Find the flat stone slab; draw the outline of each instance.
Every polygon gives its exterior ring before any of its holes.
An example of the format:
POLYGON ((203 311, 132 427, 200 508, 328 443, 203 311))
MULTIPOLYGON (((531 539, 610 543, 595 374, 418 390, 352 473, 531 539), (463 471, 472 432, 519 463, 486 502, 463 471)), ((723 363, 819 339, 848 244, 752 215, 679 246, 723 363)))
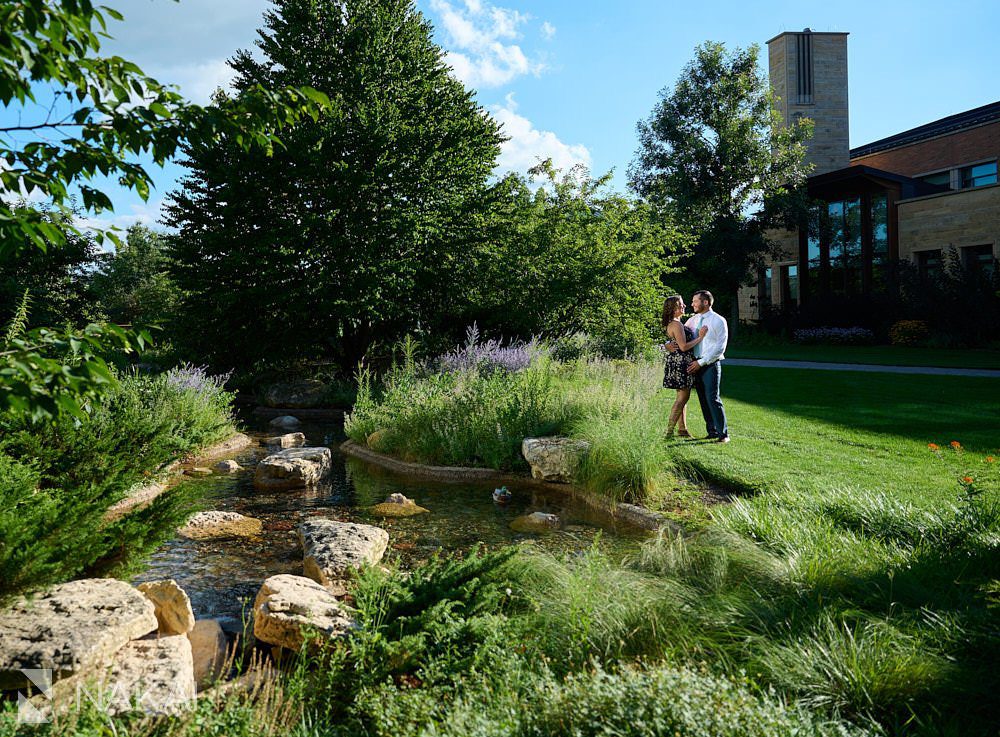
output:
POLYGON ((281 574, 266 579, 256 597, 254 604, 254 635, 259 640, 297 651, 304 643, 303 628, 314 628, 320 635, 320 643, 333 641, 343 636, 354 627, 354 622, 349 614, 323 586, 308 578, 286 574, 281 574))
POLYGON ((245 516, 235 512, 213 510, 200 512, 192 516, 183 527, 177 529, 180 535, 187 538, 197 540, 236 537, 253 537, 261 534, 263 527, 261 520, 245 516))
POLYGON ((373 506, 369 509, 373 514, 384 517, 408 517, 426 513, 430 510, 416 504, 413 500, 400 493, 393 493, 388 496, 384 502, 373 506))
POLYGON ((136 588, 154 603, 159 635, 175 635, 186 634, 194 627, 195 619, 190 600, 185 591, 172 579, 163 580, 140 583, 136 588))
POLYGON ((522 442, 522 454, 530 466, 533 479, 569 483, 573 481, 582 458, 591 447, 587 441, 561 437, 542 437, 540 438, 525 438, 522 442))
POLYGON ((256 488, 268 490, 279 490, 299 488, 314 485, 324 480, 330 473, 332 466, 332 456, 328 447, 304 447, 302 448, 290 448, 268 456, 257 465, 254 481, 256 488))
POLYGON ((58 585, 38 594, 32 600, 22 599, 0 612, 0 689, 19 688, 28 685, 28 679, 20 673, 20 669, 52 669, 54 680, 67 677, 105 661, 130 641, 156 630, 158 625, 153 603, 140 592, 125 582, 113 579, 83 579, 58 585))
POLYGON ((375 526, 324 519, 313 519, 302 523, 299 530, 304 552, 303 571, 306 576, 323 585, 333 585, 347 578, 362 566, 375 564, 382 559, 389 542, 388 532, 375 526))
POLYGON ((304 433, 298 432, 288 433, 282 435, 269 437, 265 439, 264 444, 269 447, 286 448, 292 448, 305 446, 306 440, 304 433))

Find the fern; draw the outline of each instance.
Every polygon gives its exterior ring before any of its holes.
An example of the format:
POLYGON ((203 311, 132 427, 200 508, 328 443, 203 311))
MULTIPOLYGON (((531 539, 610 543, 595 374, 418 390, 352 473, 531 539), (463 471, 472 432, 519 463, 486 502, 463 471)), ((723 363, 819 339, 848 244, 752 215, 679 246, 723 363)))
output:
POLYGON ((24 333, 27 326, 28 316, 30 305, 30 289, 25 289, 23 296, 17 309, 10 323, 4 336, 4 343, 9 344, 24 333))

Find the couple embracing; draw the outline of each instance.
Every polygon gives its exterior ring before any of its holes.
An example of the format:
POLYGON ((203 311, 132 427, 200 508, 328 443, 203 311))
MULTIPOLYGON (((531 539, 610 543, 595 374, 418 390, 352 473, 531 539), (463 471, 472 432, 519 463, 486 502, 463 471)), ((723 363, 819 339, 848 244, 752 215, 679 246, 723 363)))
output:
POLYGON ((686 407, 692 388, 696 388, 707 431, 707 438, 720 443, 729 443, 729 432, 724 409, 720 396, 721 378, 721 365, 728 340, 728 326, 725 318, 712 310, 714 300, 712 294, 706 290, 698 290, 692 297, 692 308, 695 314, 684 323, 680 320, 686 309, 682 296, 677 295, 669 297, 664 302, 662 321, 669 338, 663 387, 676 390, 676 398, 670 413, 667 437, 673 437, 676 428, 677 436, 690 438, 686 420, 686 407))

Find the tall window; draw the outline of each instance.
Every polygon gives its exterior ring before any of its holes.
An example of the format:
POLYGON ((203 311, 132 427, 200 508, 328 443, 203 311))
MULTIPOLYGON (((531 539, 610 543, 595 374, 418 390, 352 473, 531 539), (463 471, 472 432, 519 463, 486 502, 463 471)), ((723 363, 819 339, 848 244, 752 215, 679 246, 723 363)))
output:
POLYGON ((962 188, 969 188, 998 183, 998 173, 997 162, 994 161, 961 168, 960 171, 960 180, 962 188))
POLYGON ((992 277, 994 270, 996 261, 993 254, 993 250, 991 245, 988 244, 984 245, 962 248, 961 253, 963 264, 969 271, 989 277, 992 277))
POLYGON ((799 300, 798 265, 796 264, 780 266, 782 304, 786 307, 797 304, 799 300))
POLYGON ((919 274, 922 280, 929 282, 937 281, 941 276, 942 272, 942 249, 935 249, 933 250, 920 251, 916 253, 919 274))
POLYGON ((797 88, 797 104, 813 104, 813 74, 812 51, 812 36, 808 33, 797 34, 797 61, 796 66, 797 88))
POLYGON ((761 270, 760 276, 759 293, 759 298, 762 309, 769 307, 773 304, 772 275, 772 269, 768 267, 761 270))

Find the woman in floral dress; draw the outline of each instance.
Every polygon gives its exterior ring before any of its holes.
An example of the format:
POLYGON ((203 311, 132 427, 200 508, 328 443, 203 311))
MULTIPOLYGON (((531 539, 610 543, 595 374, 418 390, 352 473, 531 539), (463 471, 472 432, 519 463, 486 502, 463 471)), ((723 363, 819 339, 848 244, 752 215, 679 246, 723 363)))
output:
POLYGON ((703 340, 708 331, 706 327, 701 328, 697 337, 692 329, 685 326, 680 319, 686 308, 682 296, 675 295, 666 298, 663 308, 662 322, 669 339, 677 345, 678 350, 674 352, 667 352, 663 387, 676 390, 676 397, 669 416, 667 437, 673 437, 676 427, 676 434, 680 437, 691 437, 686 424, 686 409, 695 381, 694 376, 687 373, 687 368, 694 360, 692 349, 703 340))

